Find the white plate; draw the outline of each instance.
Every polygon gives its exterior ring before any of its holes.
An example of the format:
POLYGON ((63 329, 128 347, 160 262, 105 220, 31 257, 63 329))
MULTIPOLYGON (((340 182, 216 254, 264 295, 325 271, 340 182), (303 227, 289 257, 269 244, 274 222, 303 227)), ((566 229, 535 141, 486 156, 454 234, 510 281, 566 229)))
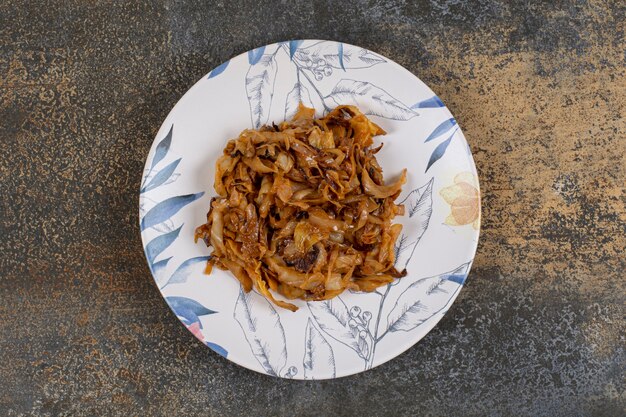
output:
POLYGON ((160 128, 146 162, 140 194, 140 226, 145 253, 155 281, 172 310, 194 335, 216 352, 249 369, 275 376, 299 379, 320 379, 340 377, 364 371, 394 358, 425 336, 445 314, 466 280, 478 241, 480 206, 477 175, 470 150, 454 118, 437 96, 420 79, 389 59, 363 48, 331 41, 307 40, 285 42, 261 47, 238 56, 217 67, 195 84, 174 107, 160 128), (231 274, 215 269, 211 276, 202 274, 210 249, 193 242, 194 229, 205 221, 213 191, 214 164, 228 139, 237 137, 241 130, 283 120, 297 107, 298 99, 316 108, 319 115, 339 104, 355 104, 389 133, 376 139, 386 144, 377 157, 389 182, 406 166, 409 178, 398 201, 405 201, 407 215, 395 219, 404 225, 398 252, 397 269, 407 268, 409 275, 373 293, 345 293, 333 300, 307 303, 296 299, 299 310, 294 313, 276 307, 255 292, 244 294, 231 274))

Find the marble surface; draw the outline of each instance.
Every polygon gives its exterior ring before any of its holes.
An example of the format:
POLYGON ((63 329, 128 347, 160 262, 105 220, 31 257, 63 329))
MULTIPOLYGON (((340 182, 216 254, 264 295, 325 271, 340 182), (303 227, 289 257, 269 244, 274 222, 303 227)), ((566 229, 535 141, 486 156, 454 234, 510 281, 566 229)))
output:
POLYGON ((270 416, 365 415, 617 416, 626 414, 625 351, 626 144, 625 5, 619 1, 510 2, 501 0, 381 1, 214 2, 144 1, 6 1, 0 3, 0 254, 0 415, 137 415, 270 416), (295 38, 334 39, 366 47, 396 60, 429 84, 455 114, 474 152, 483 192, 483 224, 480 245, 468 283, 444 319, 425 339, 397 358, 369 372, 332 381, 304 382, 273 379, 236 366, 201 345, 173 316, 153 284, 141 247, 138 224, 138 190, 144 160, 158 127, 178 98, 201 76, 226 59, 259 45, 295 38))

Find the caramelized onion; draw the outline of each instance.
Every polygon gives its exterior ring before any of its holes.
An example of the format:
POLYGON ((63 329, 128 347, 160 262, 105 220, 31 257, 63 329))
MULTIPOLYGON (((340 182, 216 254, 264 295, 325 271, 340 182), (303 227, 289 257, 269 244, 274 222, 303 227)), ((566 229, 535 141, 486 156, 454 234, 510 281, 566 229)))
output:
POLYGON ((385 185, 381 168, 375 157, 382 145, 372 149, 373 137, 386 133, 353 106, 339 106, 321 119, 314 119, 314 110, 301 105, 292 120, 254 130, 245 130, 235 139, 228 141, 222 156, 217 160, 214 187, 219 197, 212 200, 206 223, 196 229, 195 240, 201 239, 214 250, 206 268, 208 274, 213 266, 231 271, 246 292, 254 288, 265 297, 280 307, 295 311, 297 307, 274 296, 273 291, 288 299, 323 300, 335 297, 347 288, 360 291, 371 291, 406 275, 406 271, 397 271, 394 266, 395 259, 394 244, 401 231, 401 225, 391 223, 395 216, 404 214, 404 207, 394 203, 406 179, 406 169, 393 184, 385 185))
POLYGON ((367 169, 364 169, 361 176, 363 188, 366 193, 376 198, 386 198, 394 195, 400 192, 402 186, 406 181, 406 169, 403 169, 401 176, 395 184, 384 186, 386 185, 378 185, 371 179, 367 169))

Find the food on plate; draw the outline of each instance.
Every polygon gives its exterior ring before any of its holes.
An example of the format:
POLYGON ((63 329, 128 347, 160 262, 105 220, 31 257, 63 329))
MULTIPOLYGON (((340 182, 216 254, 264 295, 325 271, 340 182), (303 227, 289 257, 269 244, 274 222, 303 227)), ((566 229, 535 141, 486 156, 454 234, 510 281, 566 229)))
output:
POLYGON ((373 148, 373 136, 386 134, 384 130, 370 120, 355 106, 339 106, 322 118, 315 119, 315 110, 300 105, 292 120, 254 130, 245 130, 235 139, 229 140, 221 157, 217 160, 214 187, 218 196, 212 199, 206 223, 196 229, 195 240, 201 239, 213 250, 205 272, 210 273, 213 266, 231 271, 247 293, 253 288, 279 306, 294 311, 298 308, 293 304, 274 297, 273 291, 288 299, 321 300, 333 298, 347 289, 369 292, 407 274, 395 269, 394 244, 401 231, 401 224, 391 224, 395 216, 404 214, 404 207, 394 203, 406 181, 406 168, 395 182, 385 185, 382 170, 375 157, 383 145, 373 148))

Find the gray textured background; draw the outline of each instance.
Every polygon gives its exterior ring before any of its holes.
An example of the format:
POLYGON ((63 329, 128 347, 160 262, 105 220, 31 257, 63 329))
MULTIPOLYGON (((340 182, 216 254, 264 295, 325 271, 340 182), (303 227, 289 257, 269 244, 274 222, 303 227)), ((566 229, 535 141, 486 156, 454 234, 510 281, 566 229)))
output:
POLYGON ((626 222, 626 174, 624 1, 512 2, 494 0, 404 1, 318 1, 242 3, 87 1, 5 1, 0 4, 0 415, 193 415, 216 416, 257 415, 442 415, 617 416, 626 413, 624 321, 626 222), (191 85, 213 67, 235 55, 260 45, 295 38, 333 39, 363 46, 396 60, 429 84, 455 114, 475 153, 483 194, 483 230, 476 260, 467 285, 447 315, 429 335, 403 355, 371 371, 334 381, 302 382, 273 379, 240 368, 202 346, 174 317, 154 286, 142 252, 138 228, 138 189, 144 160, 156 131, 172 106, 191 85))

